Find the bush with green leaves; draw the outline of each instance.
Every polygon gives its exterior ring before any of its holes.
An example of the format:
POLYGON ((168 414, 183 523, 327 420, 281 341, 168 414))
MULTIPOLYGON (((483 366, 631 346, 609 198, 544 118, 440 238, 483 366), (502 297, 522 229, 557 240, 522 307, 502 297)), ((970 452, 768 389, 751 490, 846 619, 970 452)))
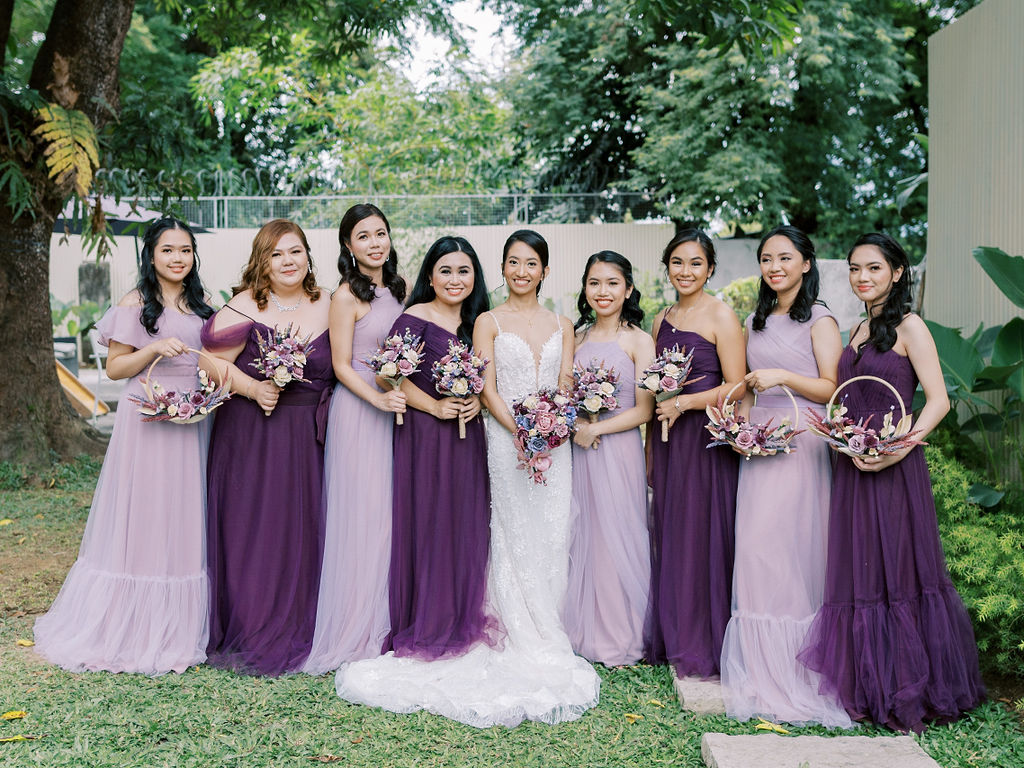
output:
POLYGON ((983 668, 1024 679, 1024 520, 1013 514, 1007 499, 992 509, 985 509, 968 500, 970 489, 982 479, 977 473, 965 467, 952 457, 949 434, 936 431, 929 438, 932 444, 925 449, 932 481, 940 532, 951 577, 971 615, 983 668))

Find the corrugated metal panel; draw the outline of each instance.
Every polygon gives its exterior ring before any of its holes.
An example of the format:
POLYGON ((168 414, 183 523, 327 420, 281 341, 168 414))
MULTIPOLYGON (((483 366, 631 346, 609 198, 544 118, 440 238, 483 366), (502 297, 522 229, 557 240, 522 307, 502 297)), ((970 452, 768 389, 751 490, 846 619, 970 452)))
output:
POLYGON ((1024 3, 1019 0, 987 0, 929 39, 929 215, 928 260, 925 312, 930 319, 971 332, 981 323, 989 325, 1004 323, 1019 313, 971 257, 972 248, 980 245, 996 246, 1011 254, 1024 254, 1024 46, 1020 45, 1024 26, 1024 3))

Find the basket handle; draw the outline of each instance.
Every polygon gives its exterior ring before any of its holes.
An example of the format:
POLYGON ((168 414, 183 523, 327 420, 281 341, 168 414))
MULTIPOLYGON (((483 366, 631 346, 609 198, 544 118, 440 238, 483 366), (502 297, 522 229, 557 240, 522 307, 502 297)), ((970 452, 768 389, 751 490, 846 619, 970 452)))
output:
POLYGON ((901 411, 900 423, 905 419, 907 415, 904 401, 899 393, 893 385, 886 381, 878 377, 871 375, 860 375, 848 379, 838 386, 830 398, 826 406, 826 417, 831 414, 836 398, 840 391, 853 382, 864 380, 870 380, 881 384, 888 388, 894 395, 901 411))
MULTIPOLYGON (((799 408, 791 391, 787 386, 780 384, 777 387, 782 389, 789 398, 793 406, 794 412, 794 419, 792 425, 794 429, 798 429, 800 420, 799 408)), ((745 383, 744 380, 740 380, 729 390, 724 399, 723 406, 728 403, 732 395, 741 384, 745 383)), ((754 403, 756 406, 757 398, 757 393, 754 389, 754 403)))
MULTIPOLYGON (((148 399, 152 402, 154 398, 151 388, 151 380, 152 372, 157 363, 166 356, 164 355, 158 355, 149 366, 145 376, 142 380, 143 387, 148 399)), ((219 371, 216 366, 216 362, 212 356, 200 349, 187 347, 186 351, 195 353, 208 361, 212 364, 213 369, 219 371)))

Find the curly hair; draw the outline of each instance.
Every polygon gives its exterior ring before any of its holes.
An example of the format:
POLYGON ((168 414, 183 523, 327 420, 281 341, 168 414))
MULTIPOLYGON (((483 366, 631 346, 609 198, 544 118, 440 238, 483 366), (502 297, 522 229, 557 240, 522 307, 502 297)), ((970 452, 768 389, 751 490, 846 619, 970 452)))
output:
MULTIPOLYGON (((339 238, 340 250, 337 265, 340 276, 339 285, 347 283, 354 296, 362 302, 372 302, 375 296, 372 282, 369 277, 361 272, 349 247, 353 230, 359 222, 374 216, 378 217, 383 221, 390 239, 391 228, 387 218, 377 206, 368 203, 352 205, 344 214, 339 225, 339 238)), ((382 268, 382 283, 400 304, 406 297, 406 282, 398 273, 398 255, 392 240, 389 254, 382 268)))
POLYGON ((139 256, 137 289, 142 300, 141 322, 148 333, 154 336, 158 329, 157 322, 164 309, 162 295, 154 261, 156 248, 162 235, 169 230, 180 230, 188 235, 192 246, 193 264, 182 283, 182 296, 185 306, 194 314, 206 320, 215 310, 205 301, 205 291, 199 275, 199 257, 196 245, 195 235, 187 224, 173 217, 163 217, 149 225, 143 238, 143 246, 139 256))
POLYGON ((632 290, 625 299, 620 314, 620 320, 630 326, 640 327, 644 317, 644 312, 640 305, 641 293, 634 283, 632 266, 628 259, 616 252, 608 250, 603 250, 590 256, 586 264, 581 282, 582 286, 577 302, 577 308, 580 316, 574 327, 579 329, 594 322, 594 312, 586 298, 586 286, 589 273, 593 266, 598 263, 609 263, 621 272, 627 288, 632 290))
MULTIPOLYGON (((803 275, 800 289, 788 313, 793 320, 802 323, 811 319, 813 306, 817 302, 820 280, 816 259, 815 247, 809 237, 798 228, 790 225, 781 225, 769 231, 761 240, 757 249, 757 258, 759 263, 766 242, 771 238, 777 236, 786 237, 810 266, 809 271, 803 275)), ((774 310, 778 300, 777 294, 762 277, 760 282, 757 302, 752 322, 753 331, 760 331, 765 328, 767 316, 774 310)))
POLYGON ((311 301, 318 301, 321 293, 317 284, 308 241, 301 227, 288 219, 275 219, 263 225, 254 238, 250 258, 242 274, 240 284, 231 288, 234 295, 250 289, 259 310, 266 309, 270 287, 270 266, 273 253, 280 239, 287 234, 294 234, 299 238, 307 255, 308 263, 308 270, 302 284, 302 288, 311 301))
POLYGON ((849 251, 847 258, 848 264, 856 248, 867 245, 874 246, 878 248, 893 272, 902 269, 902 274, 893 283, 880 311, 869 319, 869 337, 858 346, 855 362, 859 361, 865 347, 870 343, 878 352, 884 352, 893 348, 897 339, 897 328, 903 320, 904 316, 911 311, 912 297, 912 276, 909 260, 905 251, 895 239, 885 233, 871 232, 859 237, 849 251))

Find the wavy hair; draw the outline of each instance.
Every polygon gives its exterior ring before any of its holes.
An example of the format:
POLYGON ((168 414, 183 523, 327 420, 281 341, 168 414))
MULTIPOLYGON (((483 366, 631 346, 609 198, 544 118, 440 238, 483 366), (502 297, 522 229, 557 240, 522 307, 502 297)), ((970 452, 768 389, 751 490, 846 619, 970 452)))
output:
POLYGON ((619 253, 608 250, 603 250, 590 256, 586 264, 581 282, 581 291, 578 297, 577 306, 580 318, 574 326, 577 330, 594 322, 595 313, 587 300, 586 293, 587 279, 590 271, 595 264, 602 263, 610 264, 619 270, 625 282, 627 289, 632 289, 631 293, 626 297, 620 312, 620 322, 624 322, 630 326, 640 327, 644 317, 644 312, 640 306, 641 293, 634 283, 632 266, 629 260, 619 253))
POLYGON ((457 332, 458 338, 468 345, 472 343, 473 327, 478 316, 490 308, 486 286, 480 261, 474 249, 465 238, 456 236, 443 236, 432 244, 424 257, 416 282, 406 303, 406 308, 419 304, 432 302, 436 295, 431 283, 432 272, 435 265, 443 256, 458 252, 465 253, 470 259, 474 274, 474 284, 470 295, 462 302, 460 310, 461 322, 457 332))
MULTIPOLYGON (((337 265, 340 276, 339 285, 347 283, 354 296, 364 302, 372 302, 375 297, 373 284, 369 277, 360 271, 349 246, 354 228, 361 221, 374 216, 378 217, 383 221, 390 240, 391 228, 388 219, 377 206, 368 203, 351 206, 341 218, 338 231, 340 250, 337 265)), ((403 302, 406 297, 406 283, 398 272, 398 255, 392 240, 390 252, 382 268, 382 282, 398 302, 403 302)))
POLYGON ((897 328, 903 320, 904 316, 911 311, 913 281, 909 260, 905 251, 895 239, 884 233, 872 232, 860 236, 851 248, 847 257, 848 264, 856 248, 869 244, 878 248, 893 272, 902 268, 902 273, 899 279, 894 281, 880 311, 869 320, 869 337, 858 346, 855 362, 859 361, 865 347, 870 344, 880 352, 886 352, 894 347, 897 337, 897 328))
POLYGON ((662 255, 661 262, 667 268, 671 259, 672 252, 680 245, 687 242, 697 242, 702 249, 708 262, 709 272, 708 281, 713 276, 716 264, 716 253, 714 245, 711 239, 703 230, 692 228, 679 230, 666 246, 662 255))
POLYGON ((194 233, 187 224, 173 217, 163 217, 150 224, 143 237, 143 245, 139 258, 137 288, 142 300, 141 323, 150 335, 155 335, 158 329, 157 322, 164 309, 162 294, 154 262, 156 248, 162 235, 169 230, 180 230, 187 234, 191 242, 193 257, 193 265, 182 282, 182 294, 178 301, 184 300, 184 306, 194 314, 206 320, 215 310, 205 301, 205 291, 199 275, 199 257, 194 233))
MULTIPOLYGON (((790 241, 806 262, 810 263, 810 270, 803 275, 800 288, 788 313, 793 320, 802 323, 811 319, 813 305, 817 303, 820 281, 815 248, 809 237, 799 228, 789 225, 780 225, 769 231, 760 241, 756 253, 759 264, 766 241, 775 236, 783 236, 790 241)), ((762 276, 759 286, 757 304, 753 316, 752 327, 754 331, 760 331, 765 328, 767 316, 773 311, 779 300, 776 291, 769 286, 762 276)))
POLYGON ((298 237, 306 252, 308 263, 308 270, 302 284, 302 288, 311 301, 317 301, 322 293, 316 283, 314 267, 307 238, 299 225, 287 219, 275 219, 263 225, 254 238, 250 258, 243 271, 240 284, 232 288, 233 296, 250 289, 259 310, 266 309, 270 287, 270 267, 272 255, 280 239, 287 234, 293 234, 298 237))

